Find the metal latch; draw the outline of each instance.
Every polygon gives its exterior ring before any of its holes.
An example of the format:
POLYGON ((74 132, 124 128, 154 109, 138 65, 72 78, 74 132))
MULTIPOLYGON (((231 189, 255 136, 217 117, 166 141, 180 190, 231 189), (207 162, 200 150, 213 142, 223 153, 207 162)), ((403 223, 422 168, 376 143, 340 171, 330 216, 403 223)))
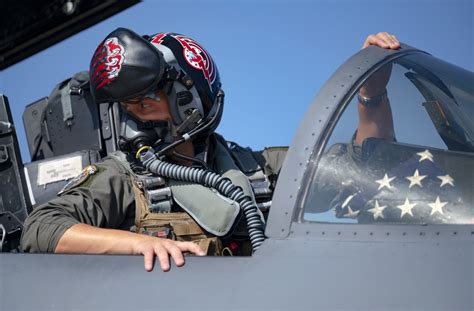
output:
POLYGON ((12 123, 4 121, 0 121, 0 134, 4 134, 9 133, 13 130, 13 126, 14 127, 12 123))
POLYGON ((8 161, 9 160, 8 149, 6 145, 0 145, 0 163, 3 163, 8 161))

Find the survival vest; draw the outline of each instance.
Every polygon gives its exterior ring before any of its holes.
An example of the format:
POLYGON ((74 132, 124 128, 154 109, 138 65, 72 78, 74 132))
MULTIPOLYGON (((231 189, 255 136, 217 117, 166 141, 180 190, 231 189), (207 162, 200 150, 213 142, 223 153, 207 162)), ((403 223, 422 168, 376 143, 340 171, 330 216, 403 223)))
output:
MULTIPOLYGON (((197 184, 189 183, 167 179, 147 173, 138 174, 133 172, 133 186, 135 197, 136 207, 134 232, 181 241, 192 241, 197 243, 210 255, 251 255, 251 248, 247 234, 246 223, 238 203, 219 194, 216 190, 197 184)), ((214 162, 217 173, 230 179, 235 185, 240 186, 246 195, 252 198, 264 217, 271 205, 272 189, 270 181, 250 149, 241 147, 234 143, 227 143, 221 136, 215 135, 214 162)))

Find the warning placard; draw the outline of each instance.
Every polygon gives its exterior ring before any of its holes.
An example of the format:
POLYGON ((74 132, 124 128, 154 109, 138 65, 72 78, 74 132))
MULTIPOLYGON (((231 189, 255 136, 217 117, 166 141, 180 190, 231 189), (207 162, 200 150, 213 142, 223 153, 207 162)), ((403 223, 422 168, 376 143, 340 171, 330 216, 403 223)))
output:
POLYGON ((73 157, 39 163, 38 168, 38 174, 37 185, 44 185, 55 182, 70 179, 80 174, 83 168, 82 165, 82 156, 75 156, 73 157))

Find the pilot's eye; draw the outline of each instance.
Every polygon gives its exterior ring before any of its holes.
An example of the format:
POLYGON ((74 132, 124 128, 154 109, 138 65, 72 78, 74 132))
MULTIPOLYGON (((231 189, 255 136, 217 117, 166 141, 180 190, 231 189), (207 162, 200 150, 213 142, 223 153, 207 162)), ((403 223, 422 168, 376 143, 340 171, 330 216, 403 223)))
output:
POLYGON ((160 100, 160 96, 158 95, 156 90, 153 90, 142 96, 128 100, 123 102, 124 105, 132 105, 141 104, 142 102, 145 98, 149 98, 159 102, 160 100))
POLYGON ((131 99, 123 102, 124 105, 133 105, 140 104, 143 100, 145 98, 140 97, 140 98, 131 99))

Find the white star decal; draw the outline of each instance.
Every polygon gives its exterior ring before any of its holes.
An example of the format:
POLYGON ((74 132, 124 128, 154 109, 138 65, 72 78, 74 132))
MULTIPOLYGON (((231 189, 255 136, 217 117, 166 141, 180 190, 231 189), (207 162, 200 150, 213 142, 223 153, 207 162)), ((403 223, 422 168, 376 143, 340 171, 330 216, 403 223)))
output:
POLYGON ((379 206, 379 204, 378 200, 375 200, 375 207, 367 210, 372 213, 373 213, 374 220, 377 220, 380 216, 380 218, 384 218, 383 211, 387 206, 379 206))
POLYGON ((417 203, 412 203, 411 205, 407 197, 403 205, 398 205, 397 208, 399 208, 401 210, 401 214, 400 218, 403 218, 404 215, 407 214, 411 215, 413 218, 412 210, 416 204, 417 203))
POLYGON ((348 210, 347 214, 344 215, 344 217, 352 218, 356 218, 358 215, 360 211, 359 210, 355 211, 352 210, 350 206, 348 206, 348 210))
POLYGON ((439 196, 437 196, 436 201, 432 203, 429 203, 428 206, 430 206, 432 209, 430 216, 437 212, 441 213, 439 214, 444 214, 442 208, 449 202, 441 202, 439 196))
POLYGON ((419 172, 417 168, 413 176, 409 176, 405 178, 410 181, 410 183, 409 188, 410 188, 415 185, 422 187, 421 181, 425 178, 426 178, 426 175, 419 175, 419 172))
POLYGON ((394 187, 390 185, 390 182, 394 180, 397 177, 391 177, 390 179, 386 173, 383 178, 383 179, 376 180, 375 182, 379 184, 378 190, 383 189, 381 188, 388 187, 386 188, 391 189, 394 187))
POLYGON ((425 160, 429 160, 429 161, 433 162, 433 155, 428 151, 430 150, 425 150, 425 151, 417 153, 420 157, 419 162, 421 162, 425 160))
POLYGON ((440 187, 442 187, 447 184, 452 185, 450 186, 454 186, 453 181, 454 183, 454 179, 448 175, 443 175, 445 176, 437 176, 437 178, 441 180, 441 184, 440 187))

